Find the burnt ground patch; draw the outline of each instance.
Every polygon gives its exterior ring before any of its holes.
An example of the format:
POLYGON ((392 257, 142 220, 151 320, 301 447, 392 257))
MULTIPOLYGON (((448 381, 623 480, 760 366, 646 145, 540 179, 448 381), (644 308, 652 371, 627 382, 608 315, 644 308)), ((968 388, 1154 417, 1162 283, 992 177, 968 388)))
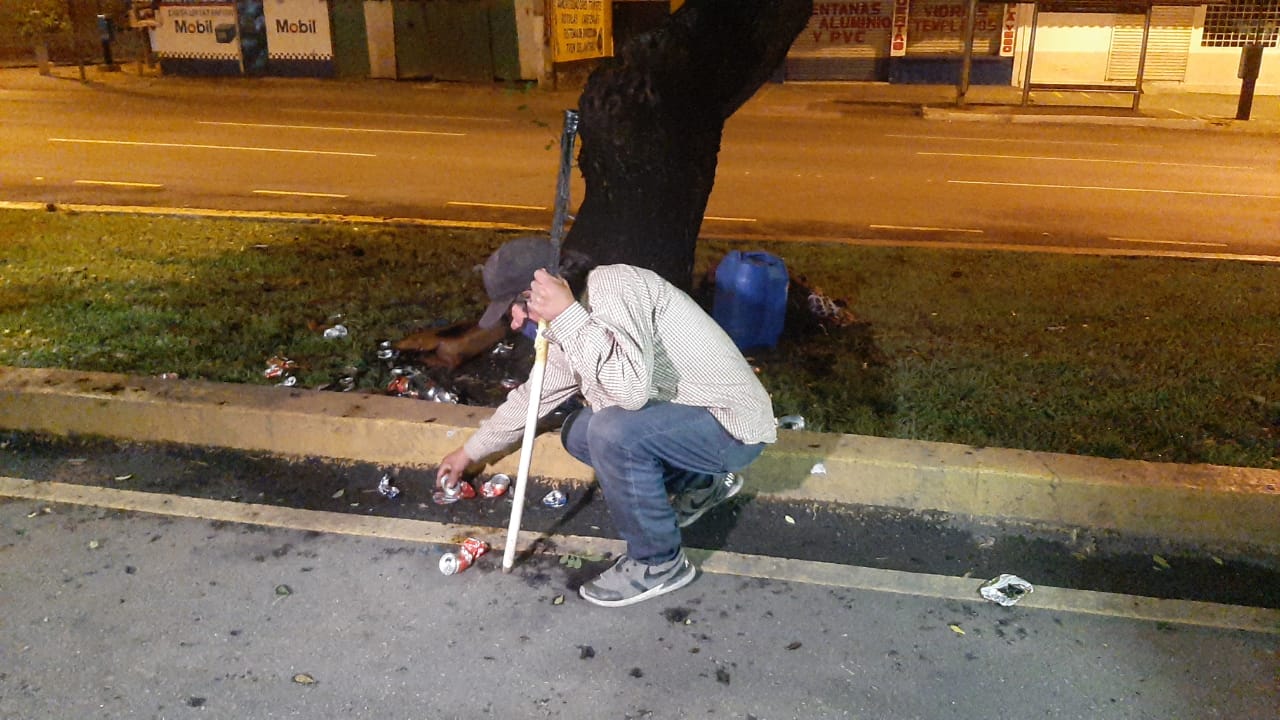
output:
MULTIPOLYGON (((749 554, 982 579, 1009 572, 1039 585, 1280 609, 1280 560, 1249 548, 1205 548, 1087 528, 1058 528, 891 508, 828 503, 786 502, 751 495, 749 489, 740 497, 711 512, 685 531, 685 545, 749 554)), ((0 474, 31 479, 374 516, 417 519, 505 529, 510 511, 510 498, 479 498, 444 506, 433 503, 434 469, 292 458, 206 447, 128 442, 86 437, 60 437, 8 432, 0 435, 0 474), (378 490, 385 475, 400 492, 392 499, 378 490)), ((544 508, 540 499, 554 487, 544 478, 533 477, 528 490, 522 527, 532 531, 616 538, 604 501, 594 486, 566 489, 569 501, 563 508, 544 508)))

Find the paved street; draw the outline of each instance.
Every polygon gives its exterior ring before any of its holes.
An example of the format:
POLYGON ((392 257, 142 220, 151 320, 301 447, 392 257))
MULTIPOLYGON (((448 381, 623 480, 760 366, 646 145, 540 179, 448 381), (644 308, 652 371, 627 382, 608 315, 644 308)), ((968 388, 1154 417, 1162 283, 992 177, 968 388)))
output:
POLYGON ((571 593, 580 573, 542 555, 504 576, 492 555, 454 578, 438 573, 439 545, 20 500, 0 503, 0 602, 4 605, 0 713, 5 718, 534 718, 980 718, 984 717, 1273 719, 1277 702, 1277 636, 1015 606, 709 573, 678 594, 617 611, 591 607, 571 593))
MULTIPOLYGON (((1096 120, 1142 120, 1153 125, 963 122, 955 118, 1011 111, 1008 105, 980 104, 994 89, 978 88, 968 109, 933 120, 919 116, 922 104, 945 104, 949 89, 829 83, 809 85, 766 85, 726 125, 717 176, 703 228, 704 234, 851 241, 1106 249, 1118 251, 1267 255, 1276 253, 1275 218, 1280 210, 1280 135, 1270 133, 1273 98, 1260 98, 1257 124, 1210 130, 1215 117, 1202 99, 1182 94, 1157 117, 1110 117, 1115 108, 1071 108, 1020 117, 1039 120, 1090 115, 1096 120), (1202 117, 1173 116, 1183 102, 1202 117)), ((515 223, 535 228, 548 226, 562 110, 577 104, 577 91, 522 91, 489 87, 413 83, 136 77, 122 72, 81 84, 64 71, 61 78, 40 78, 19 70, 0 70, 0 176, 5 178, 2 201, 317 213, 515 223)), ((1097 94, 1074 100, 1094 104, 1108 102, 1097 94)), ((576 177, 572 198, 582 200, 581 179, 576 177)))

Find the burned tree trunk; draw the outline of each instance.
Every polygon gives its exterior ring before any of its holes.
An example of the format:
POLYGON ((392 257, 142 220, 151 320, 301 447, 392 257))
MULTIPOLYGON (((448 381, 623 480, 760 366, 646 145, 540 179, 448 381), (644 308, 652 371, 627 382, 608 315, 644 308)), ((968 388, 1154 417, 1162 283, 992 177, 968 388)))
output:
POLYGON ((697 235, 713 184, 724 123, 780 66, 790 46, 812 13, 812 0, 690 0, 657 29, 632 38, 589 76, 580 103, 582 149, 578 161, 587 189, 564 247, 588 254, 599 264, 626 263, 652 269, 680 288, 690 288, 697 235))

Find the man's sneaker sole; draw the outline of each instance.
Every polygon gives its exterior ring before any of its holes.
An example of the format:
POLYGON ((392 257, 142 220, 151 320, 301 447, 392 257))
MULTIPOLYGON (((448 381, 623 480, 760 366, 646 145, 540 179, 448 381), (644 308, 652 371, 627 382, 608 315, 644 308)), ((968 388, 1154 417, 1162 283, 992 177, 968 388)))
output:
POLYGON ((681 516, 677 510, 677 523, 680 528, 684 528, 694 523, 707 512, 734 497, 740 492, 745 482, 744 476, 740 474, 735 474, 733 484, 729 486, 726 494, 714 502, 710 502, 687 515, 681 516))
POLYGON ((696 568, 686 558, 685 565, 688 571, 679 573, 669 581, 634 596, 617 600, 606 600, 592 597, 587 594, 585 586, 580 587, 579 594, 585 600, 593 604, 604 607, 623 607, 638 603, 682 588, 696 579, 698 573, 696 568))

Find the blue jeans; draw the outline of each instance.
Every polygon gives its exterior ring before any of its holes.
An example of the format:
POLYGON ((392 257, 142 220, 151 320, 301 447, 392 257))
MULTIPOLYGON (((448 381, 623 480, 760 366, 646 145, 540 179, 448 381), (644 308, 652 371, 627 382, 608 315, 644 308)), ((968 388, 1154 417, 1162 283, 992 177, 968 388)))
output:
POLYGON ((628 556, 645 564, 659 564, 675 558, 681 549, 681 533, 668 495, 708 487, 716 474, 742 470, 763 452, 763 444, 744 444, 729 434, 706 408, 653 401, 637 411, 611 407, 595 412, 590 407, 581 409, 567 419, 561 431, 562 442, 571 455, 593 467, 615 525, 628 546, 628 556))

